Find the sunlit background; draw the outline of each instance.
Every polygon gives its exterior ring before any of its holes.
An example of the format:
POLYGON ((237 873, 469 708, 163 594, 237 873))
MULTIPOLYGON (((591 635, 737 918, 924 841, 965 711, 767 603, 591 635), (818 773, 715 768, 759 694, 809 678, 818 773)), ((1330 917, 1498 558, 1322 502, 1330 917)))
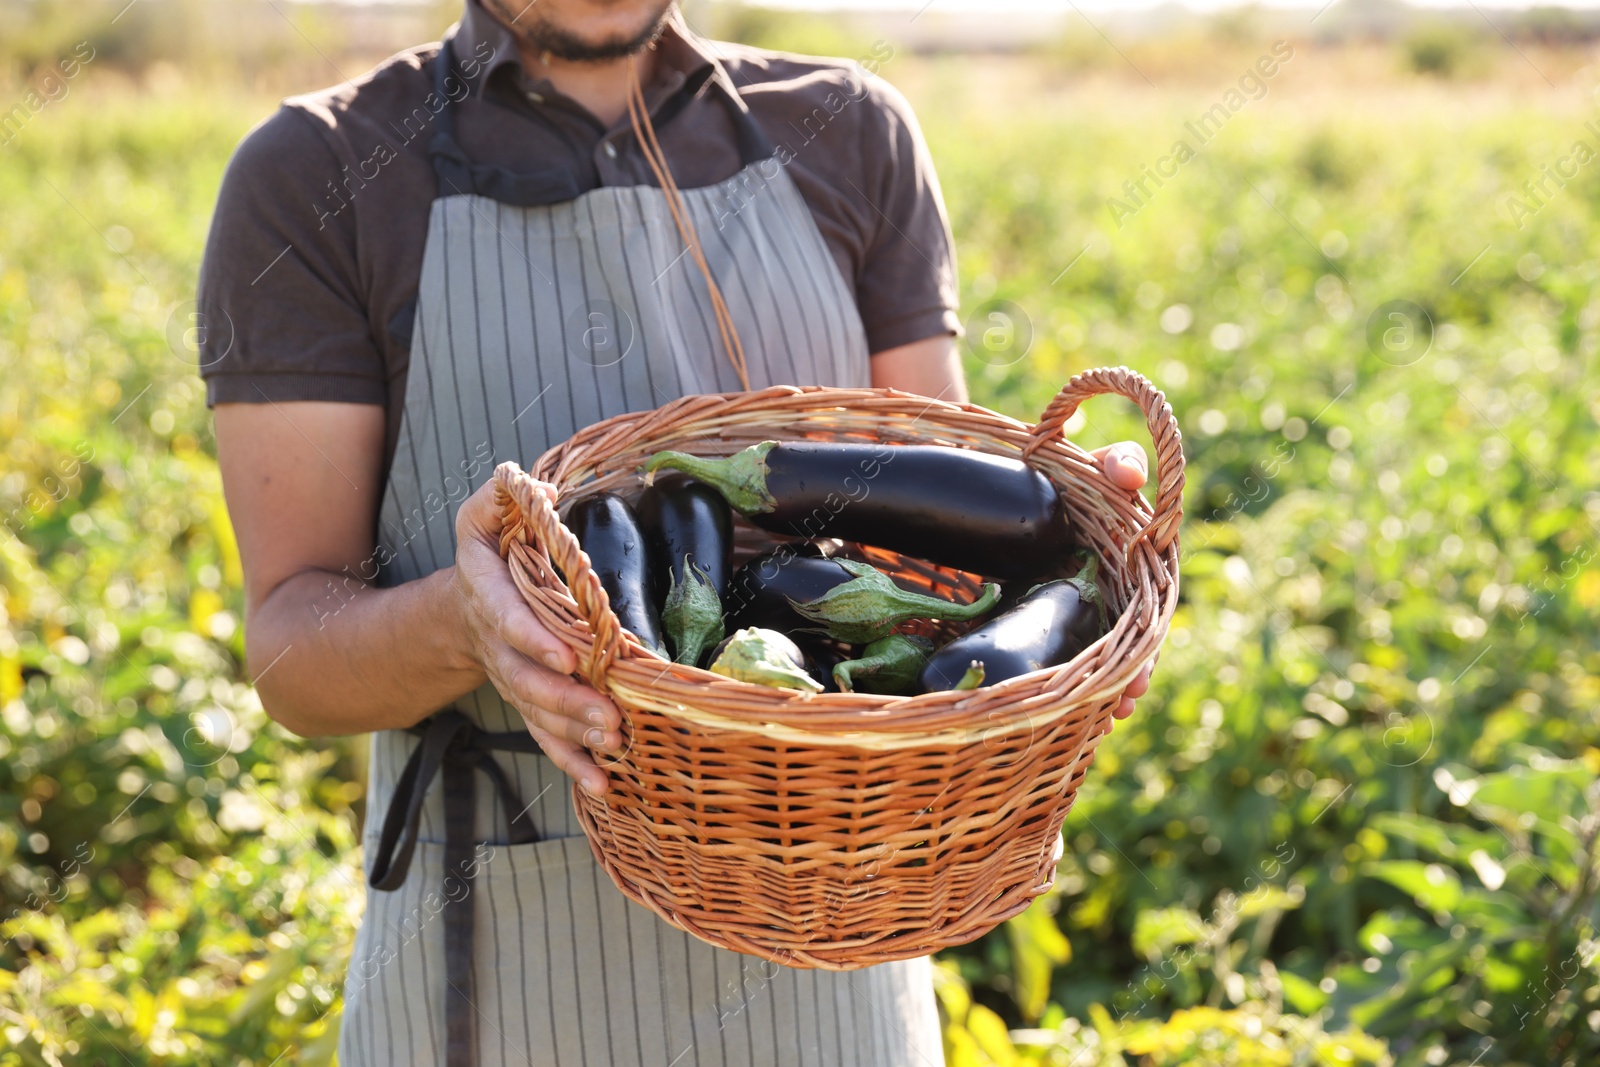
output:
MULTIPOLYGON (((1600 352, 1600 10, 1339 2, 1262 7, 960 2, 761 8, 698 0, 685 13, 706 36, 849 58, 892 51, 878 73, 910 95, 932 146, 958 245, 968 370, 977 401, 1030 420, 1076 370, 1126 362, 1164 387, 1184 428, 1189 467, 1181 607, 1149 695, 1107 741, 1065 829, 1067 849, 1054 892, 983 940, 941 956, 937 972, 951 1065, 1589 1065, 1600 1062, 1599 572, 1600 352), (1188 126, 1221 102, 1227 115, 1198 138, 1188 126), (1274 54, 1271 78, 1240 80, 1274 54)), ((221 168, 238 139, 283 96, 354 77, 391 52, 440 36, 453 4, 0 0, 0 813, 0 1064, 328 1064, 334 1055, 344 968, 361 911, 362 740, 303 743, 268 721, 242 672, 240 568, 220 492, 188 313, 221 168)), ((1101 399, 1073 427, 1088 445, 1142 434, 1131 406, 1101 399)))

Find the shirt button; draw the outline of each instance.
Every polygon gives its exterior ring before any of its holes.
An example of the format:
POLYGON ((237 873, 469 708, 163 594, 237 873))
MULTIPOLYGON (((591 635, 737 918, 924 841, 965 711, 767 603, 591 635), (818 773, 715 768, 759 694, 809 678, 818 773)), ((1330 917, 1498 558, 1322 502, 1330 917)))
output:
POLYGON ((612 159, 617 159, 617 149, 614 143, 607 140, 604 144, 604 150, 607 156, 612 159))
POLYGON ((534 91, 527 92, 527 99, 533 104, 538 105, 542 104, 546 101, 543 95, 534 91))

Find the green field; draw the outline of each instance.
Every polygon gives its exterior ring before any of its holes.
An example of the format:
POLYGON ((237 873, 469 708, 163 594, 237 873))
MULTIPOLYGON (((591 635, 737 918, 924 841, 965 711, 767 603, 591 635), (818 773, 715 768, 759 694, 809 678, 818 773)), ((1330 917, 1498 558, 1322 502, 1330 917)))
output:
MULTIPOLYGON (((1108 739, 1066 828, 1067 852, 1054 893, 982 941, 942 956, 939 983, 952 1065, 1592 1064, 1600 1061, 1600 570, 1593 564, 1600 511, 1600 182, 1587 166, 1517 227, 1505 198, 1570 150, 1596 111, 1579 91, 1391 79, 1356 91, 1314 73, 1337 61, 1307 49, 1119 226, 1106 206, 1238 78, 1229 58, 1197 81, 1153 88, 1133 78, 1067 80, 960 61, 896 57, 883 72, 912 96, 939 164, 979 347, 967 360, 976 400, 1030 420, 1074 371, 1126 362, 1163 386, 1184 428, 1189 467, 1181 607, 1148 698, 1108 739), (1427 321, 1372 316, 1400 299, 1425 308, 1427 321)), ((297 741, 266 719, 242 674, 240 578, 185 318, 214 194, 228 152, 272 98, 134 85, 105 71, 38 113, 0 155, 0 582, 0 935, 0 1064, 328 1064, 337 1034, 341 975, 360 912, 360 744, 297 741)), ((1086 446, 1143 434, 1130 404, 1092 401, 1078 436, 1086 446)))

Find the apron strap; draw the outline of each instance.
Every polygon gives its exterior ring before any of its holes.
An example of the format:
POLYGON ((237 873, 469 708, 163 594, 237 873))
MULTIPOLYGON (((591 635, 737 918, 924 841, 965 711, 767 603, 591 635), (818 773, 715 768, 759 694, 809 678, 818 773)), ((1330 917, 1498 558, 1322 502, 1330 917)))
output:
MULTIPOLYGON (((385 817, 369 879, 371 887, 384 892, 399 889, 404 882, 416 847, 423 799, 434 778, 442 774, 447 800, 454 784, 464 784, 463 793, 473 799, 471 772, 474 767, 487 773, 509 815, 509 844, 535 843, 539 838, 527 810, 522 808, 515 789, 491 753, 495 751, 534 753, 541 751, 536 741, 525 730, 496 733, 481 731, 464 713, 451 709, 436 714, 405 731, 423 738, 409 757, 399 777, 385 817)), ((473 823, 467 822, 461 837, 469 842, 474 833, 473 823)), ((447 850, 453 829, 446 818, 447 850)))
POLYGON ((527 808, 522 808, 518 794, 492 753, 496 751, 538 752, 539 746, 525 730, 500 733, 483 732, 462 712, 452 709, 440 712, 407 731, 422 738, 400 774, 385 818, 369 879, 372 889, 392 892, 404 883, 417 843, 422 801, 435 776, 442 778, 445 819, 444 857, 446 874, 443 913, 445 951, 447 1056, 448 1067, 469 1067, 476 1062, 472 955, 475 919, 472 882, 477 870, 474 852, 476 794, 472 772, 480 769, 490 778, 509 817, 509 845, 527 844, 539 840, 527 808), (462 879, 464 891, 454 896, 449 883, 452 877, 462 879))
MULTIPOLYGON (((433 87, 441 104, 428 150, 438 179, 438 196, 475 194, 515 207, 539 207, 576 200, 585 191, 572 168, 561 166, 528 173, 517 172, 503 166, 473 162, 457 140, 454 109, 457 95, 468 83, 455 68, 452 39, 444 42, 433 62, 433 87)), ((776 151, 719 63, 715 61, 690 75, 683 89, 664 105, 655 123, 661 126, 682 111, 707 83, 722 96, 732 118, 742 167, 771 158, 776 151)))

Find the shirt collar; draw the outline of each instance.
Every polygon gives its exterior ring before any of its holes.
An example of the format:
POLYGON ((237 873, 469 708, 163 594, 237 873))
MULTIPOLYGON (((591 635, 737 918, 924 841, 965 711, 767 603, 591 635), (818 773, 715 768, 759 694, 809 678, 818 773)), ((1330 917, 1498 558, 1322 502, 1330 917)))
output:
MULTIPOLYGON (((543 93, 548 96, 559 95, 546 78, 531 82, 523 68, 512 32, 484 8, 479 0, 465 0, 463 16, 450 39, 450 46, 457 65, 470 75, 473 95, 481 97, 490 86, 509 77, 512 84, 523 92, 543 93), (502 68, 509 68, 509 74, 501 74, 502 68)), ((654 83, 645 90, 652 111, 705 67, 720 68, 714 56, 697 36, 683 26, 675 12, 667 21, 657 45, 660 61, 654 83)))

